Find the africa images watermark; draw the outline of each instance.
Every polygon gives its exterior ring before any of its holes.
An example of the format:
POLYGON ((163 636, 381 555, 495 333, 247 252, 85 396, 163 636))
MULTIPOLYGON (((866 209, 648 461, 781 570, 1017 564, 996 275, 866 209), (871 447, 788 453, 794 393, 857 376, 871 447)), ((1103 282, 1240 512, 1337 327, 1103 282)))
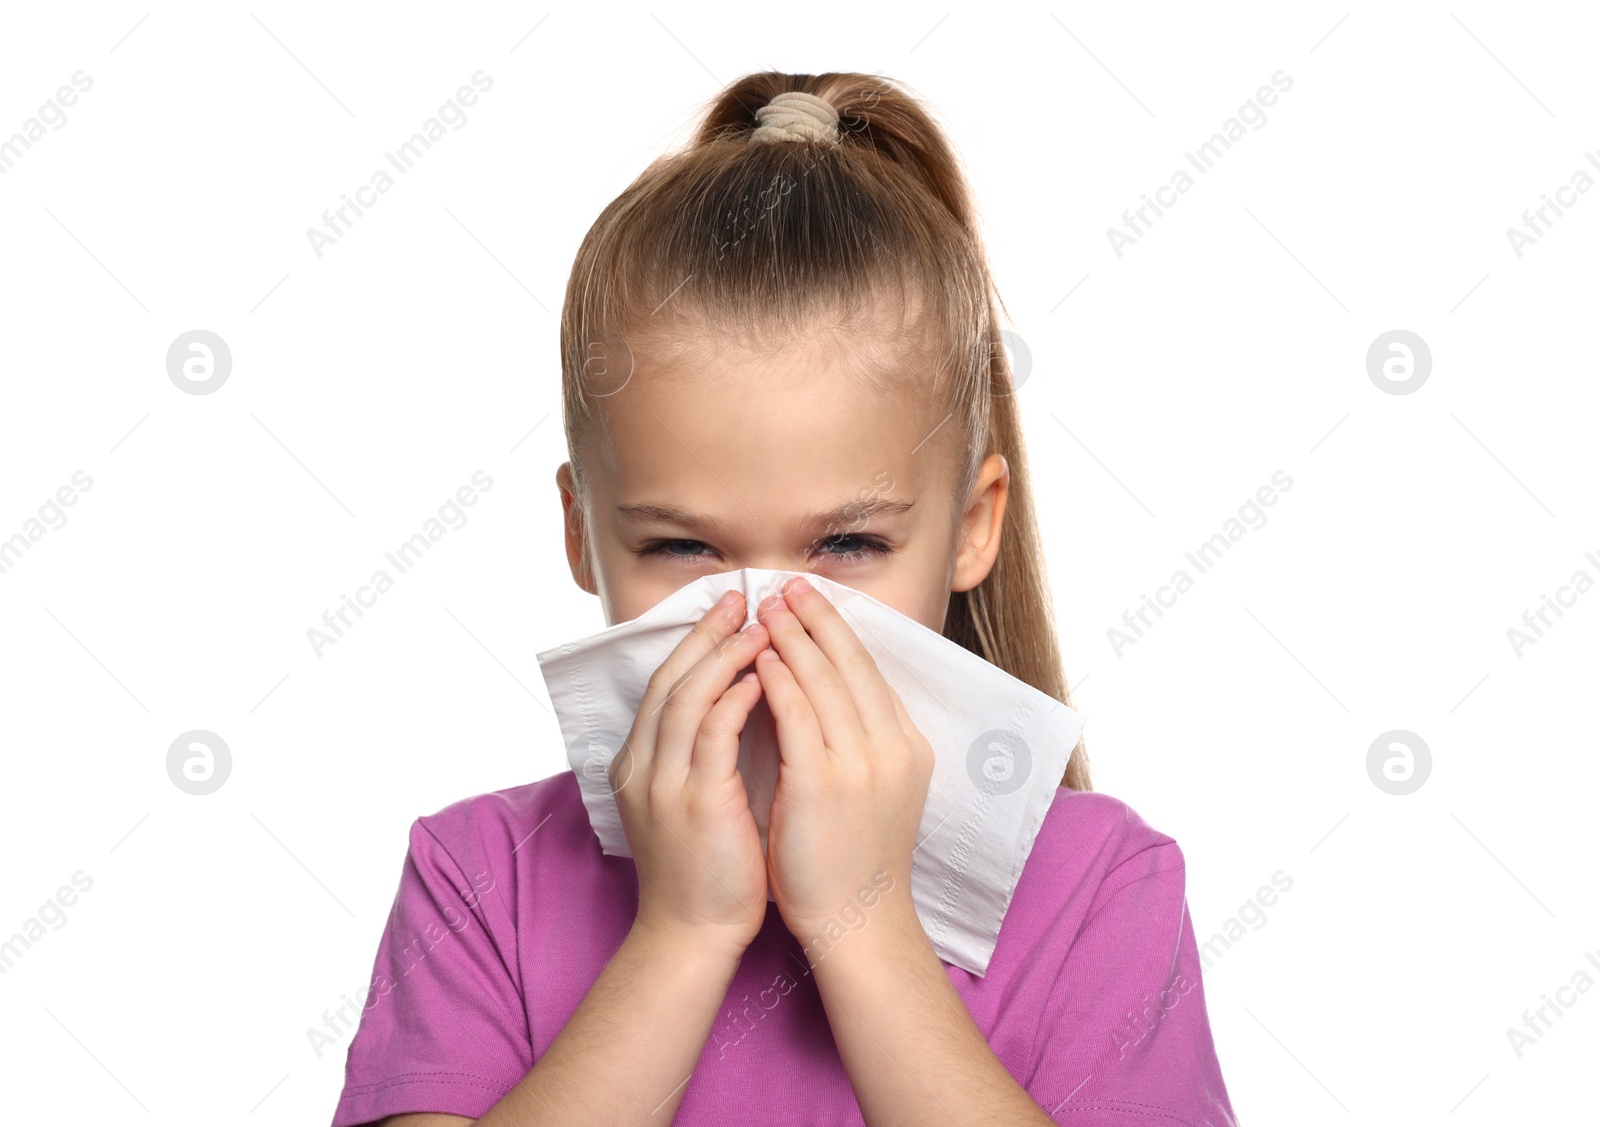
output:
MULTIPOLYGON (((868 923, 867 910, 879 904, 882 896, 893 890, 896 884, 894 877, 880 869, 872 875, 873 884, 860 887, 854 899, 845 901, 838 913, 823 924, 822 931, 802 947, 810 965, 803 968, 802 975, 809 974, 849 933, 861 931, 868 923)), ((756 1023, 752 1018, 763 1019, 766 1013, 776 1009, 781 1000, 799 985, 799 980, 787 972, 775 974, 772 986, 758 992, 757 1002, 752 1004, 747 994, 742 996, 744 1007, 737 1016, 732 1009, 726 1012, 727 1021, 738 1035, 725 1040, 714 1027, 710 1040, 718 1051, 718 1060, 724 1059, 728 1050, 738 1044, 754 1030, 756 1023), (769 1004, 764 1000, 769 996, 774 1000, 769 1004)))
MULTIPOLYGON (((1597 581, 1581 566, 1572 575, 1568 583, 1556 589, 1554 598, 1541 592, 1539 606, 1534 610, 1524 610, 1521 625, 1506 628, 1506 636, 1519 660, 1525 649, 1544 638, 1546 630, 1553 626, 1552 614, 1558 619, 1565 616, 1563 608, 1570 609, 1575 606, 1578 598, 1594 588, 1597 581)), ((1584 554, 1585 559, 1600 571, 1600 557, 1593 549, 1584 554)))
MULTIPOLYGON (((1557 188, 1552 199, 1549 194, 1541 193, 1542 204, 1534 209, 1524 210, 1522 217, 1527 233, 1514 227, 1507 227, 1506 234, 1515 257, 1522 258, 1525 248, 1534 244, 1553 229, 1555 222, 1546 212, 1553 211, 1557 218, 1564 216, 1564 209, 1575 206, 1581 194, 1586 194, 1596 183, 1588 171, 1580 167, 1570 175, 1570 183, 1557 188)), ((1600 170, 1600 153, 1587 150, 1582 155, 1595 169, 1600 170)))
POLYGON ((1177 1006, 1182 997, 1194 989, 1198 982, 1188 976, 1186 972, 1179 971, 1167 987, 1157 992, 1157 998, 1153 1001, 1148 993, 1143 995, 1139 1009, 1126 1011, 1126 1027, 1111 1033, 1112 1041, 1118 1048, 1119 1059, 1126 1057, 1128 1050, 1136 1045, 1154 1030, 1166 1013, 1177 1006))
POLYGON ((68 483, 58 487, 52 499, 48 499, 37 509, 38 517, 29 517, 21 524, 21 530, 0 542, 0 575, 7 574, 18 564, 25 553, 48 532, 63 528, 69 519, 63 508, 76 504, 80 494, 89 491, 95 480, 80 469, 73 473, 68 483))
MULTIPOLYGON (((470 85, 463 85, 422 126, 423 132, 415 132, 393 152, 385 151, 384 158, 401 176, 408 173, 432 145, 446 135, 446 125, 456 132, 466 125, 468 117, 464 107, 472 107, 481 95, 492 88, 494 81, 482 68, 471 76, 470 85)), ((321 259, 324 247, 335 243, 355 226, 355 220, 345 213, 352 210, 358 219, 397 183, 396 178, 381 167, 371 174, 370 183, 357 188, 352 195, 341 194, 342 204, 321 214, 326 231, 310 226, 305 232, 315 256, 321 259)))
MULTIPOLYGON (((1294 479, 1281 469, 1272 474, 1268 483, 1257 489, 1252 500, 1248 500, 1237 509, 1238 516, 1226 519, 1221 529, 1184 556, 1200 575, 1206 574, 1247 532, 1265 527, 1268 518, 1263 508, 1276 504, 1279 495, 1293 487, 1294 479)), ((1106 634, 1116 656, 1120 658, 1126 648, 1144 638, 1147 630, 1153 626, 1150 613, 1159 618, 1195 585, 1195 578, 1181 566, 1172 575, 1168 583, 1157 589, 1154 598, 1141 592, 1139 608, 1124 612, 1120 626, 1107 627, 1106 634)))
MULTIPOLYGON (((1259 131, 1268 122, 1266 108, 1274 105, 1281 94, 1292 88, 1295 79, 1280 68, 1270 78, 1271 85, 1263 85, 1222 126, 1222 131, 1216 132, 1193 152, 1185 151, 1182 157, 1201 175, 1208 173, 1248 130, 1259 131)), ((1125 248, 1133 245, 1153 229, 1155 220, 1145 213, 1152 210, 1158 219, 1197 183, 1195 177, 1181 167, 1171 174, 1170 183, 1155 189, 1153 196, 1141 194, 1142 205, 1122 213, 1125 230, 1108 226, 1106 234, 1115 256, 1120 259, 1125 248)))
MULTIPOLYGON (((1550 1013, 1557 1017, 1565 1016, 1565 1010, 1572 1008, 1580 998, 1594 987, 1595 979, 1581 966, 1571 974, 1569 984, 1556 988, 1554 998, 1541 993, 1542 1004, 1534 1010, 1523 1010, 1523 1030, 1510 1025, 1506 1030, 1507 1039, 1516 1057, 1520 1059, 1526 1047, 1537 1044, 1555 1025, 1550 1013)), ((1585 951, 1583 956, 1596 970, 1600 972, 1600 951, 1585 951)))
MULTIPOLYGON (((463 485, 437 511, 439 516, 427 518, 421 529, 393 550, 384 552, 384 558, 401 576, 410 570, 448 531, 461 529, 469 520, 463 508, 474 506, 482 493, 491 490, 495 480, 481 469, 473 473, 469 484, 463 485)), ((354 597, 341 593, 338 609, 325 611, 322 617, 322 629, 312 625, 305 633, 319 659, 325 648, 334 645, 355 624, 350 618, 351 613, 358 619, 395 585, 395 578, 380 566, 371 576, 368 582, 357 589, 354 597)))
POLYGON ((1235 915, 1224 922, 1222 929, 1212 935, 1199 949, 1203 970, 1209 970, 1213 962, 1247 934, 1246 926, 1259 932, 1268 922, 1267 909, 1277 904, 1279 896, 1293 888, 1293 876, 1280 869, 1271 874, 1271 885, 1261 885, 1252 898, 1245 901, 1235 915))
POLYGON ((52 930, 62 930, 68 921, 66 909, 76 904, 79 894, 93 887, 94 879, 80 868, 71 875, 71 885, 61 885, 52 897, 44 902, 34 916, 24 921, 19 930, 0 943, 0 975, 8 973, 14 966, 46 933, 46 924, 52 930))
POLYGON ((23 123, 21 130, 0 141, 0 175, 8 174, 26 152, 31 150, 34 143, 46 135, 46 125, 53 131, 60 131, 69 121, 65 110, 73 106, 81 94, 92 88, 94 79, 81 69, 71 76, 69 85, 62 85, 39 109, 35 114, 23 123))
POLYGON ((447 901, 441 910, 449 933, 435 920, 430 920, 419 935, 414 934, 408 942, 400 946, 401 937, 396 934, 389 952, 398 970, 398 977, 379 971, 368 986, 358 989, 355 999, 341 993, 341 1006, 334 1010, 322 1012, 323 1027, 306 1027, 306 1039, 315 1056, 320 1059, 325 1048, 336 1045, 344 1034, 354 1028, 351 1019, 356 1010, 371 1011, 443 941, 447 934, 461 934, 473 920, 472 912, 484 895, 496 888, 494 878, 486 871, 481 871, 472 878, 473 887, 456 890, 468 912, 460 913, 447 901))
MULTIPOLYGON (((799 183, 794 176, 779 172, 771 182, 757 193, 754 202, 742 197, 734 212, 728 214, 729 227, 726 233, 731 237, 719 241, 717 247, 718 260, 725 258, 730 247, 736 247, 754 228, 799 183)), ((795 153, 808 161, 800 176, 807 176, 819 162, 818 152, 837 148, 848 134, 864 132, 869 126, 868 111, 875 108, 880 100, 881 86, 858 92, 849 113, 841 116, 837 124, 839 137, 825 147, 806 146, 795 153)))

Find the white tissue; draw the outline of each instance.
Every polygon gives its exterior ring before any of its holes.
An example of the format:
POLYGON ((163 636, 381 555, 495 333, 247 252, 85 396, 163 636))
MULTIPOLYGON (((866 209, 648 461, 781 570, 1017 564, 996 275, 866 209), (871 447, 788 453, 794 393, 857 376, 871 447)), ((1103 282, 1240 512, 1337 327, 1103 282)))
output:
MULTIPOLYGON (((803 574, 843 615, 934 750, 935 763, 912 861, 912 895, 918 916, 939 958, 977 975, 985 974, 1007 908, 1084 722, 1077 712, 870 595, 816 574, 803 574)), ((649 678, 693 627, 729 588, 744 591, 750 622, 759 603, 800 572, 749 568, 709 575, 684 586, 635 619, 536 654, 590 821, 605 854, 632 857, 606 773, 636 718, 649 678)), ((779 763, 775 727, 764 696, 745 722, 738 763, 765 850, 767 824, 779 763)))

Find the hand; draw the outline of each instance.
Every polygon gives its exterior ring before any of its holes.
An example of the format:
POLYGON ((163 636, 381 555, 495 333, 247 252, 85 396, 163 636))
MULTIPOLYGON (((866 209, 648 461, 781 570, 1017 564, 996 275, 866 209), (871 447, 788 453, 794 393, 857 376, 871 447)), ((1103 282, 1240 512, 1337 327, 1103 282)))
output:
POLYGON ((775 901, 791 933, 808 942, 881 872, 889 874, 903 891, 889 911, 903 922, 907 912, 915 919, 910 896, 911 858, 934 764, 932 747, 911 721, 897 693, 882 677, 875 662, 833 604, 801 578, 786 584, 785 595, 764 601, 756 612, 776 647, 759 653, 755 664, 776 725, 781 760, 768 831, 767 872, 775 901))
POLYGON ((769 640, 761 624, 734 632, 745 619, 745 597, 730 591, 691 630, 650 678, 634 724, 608 774, 638 874, 639 896, 636 926, 650 934, 715 946, 741 956, 764 922, 767 900, 765 861, 743 780, 737 769, 740 733, 762 690, 755 673, 733 681, 769 640))

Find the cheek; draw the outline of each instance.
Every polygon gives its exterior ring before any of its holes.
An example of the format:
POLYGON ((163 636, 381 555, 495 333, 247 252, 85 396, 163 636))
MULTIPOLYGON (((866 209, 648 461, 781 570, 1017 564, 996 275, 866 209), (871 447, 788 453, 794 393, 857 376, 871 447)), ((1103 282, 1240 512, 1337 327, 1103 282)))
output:
POLYGON ((624 551, 596 578, 607 626, 633 620, 699 577, 699 573, 694 573, 685 568, 675 576, 666 569, 624 551))
POLYGON ((607 627, 637 618, 670 594, 671 590, 663 590, 655 594, 641 584, 613 580, 601 588, 607 627))
POLYGON ((846 583, 936 632, 941 632, 950 595, 947 585, 940 582, 942 575, 920 576, 908 569, 908 574, 879 578, 869 581, 846 583))
POLYGON ((902 574, 896 576, 896 587, 900 589, 894 598, 883 600, 932 631, 942 632, 950 600, 954 561, 939 538, 925 538, 902 562, 902 574))

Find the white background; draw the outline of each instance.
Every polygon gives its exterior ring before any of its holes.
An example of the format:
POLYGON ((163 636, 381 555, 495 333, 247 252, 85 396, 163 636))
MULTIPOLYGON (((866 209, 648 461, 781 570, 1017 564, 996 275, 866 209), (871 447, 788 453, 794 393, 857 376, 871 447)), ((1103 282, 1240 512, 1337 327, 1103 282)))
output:
POLYGON ((343 1044, 316 1056, 305 1032, 367 981, 415 816, 567 768, 534 653, 603 627, 597 602, 573 586, 560 545, 558 313, 576 245, 598 212, 658 153, 685 141, 698 106, 747 70, 883 72, 926 99, 968 164, 1001 294, 1033 361, 1021 390, 1064 648, 1099 788, 1121 798, 1185 849, 1191 917, 1204 943, 1280 868, 1294 884, 1204 975, 1215 1045, 1241 1123, 1501 1124, 1592 1112, 1600 991, 1589 991, 1519 1058, 1505 1032, 1600 954, 1593 860, 1598 592, 1587 593, 1519 656, 1506 632, 1581 569, 1596 580, 1594 267, 1600 191, 1590 191, 1518 258, 1505 232, 1600 153, 1596 17, 1580 6, 1460 5, 972 7, 894 15, 850 5, 430 10, 272 3, 261 6, 8 5, 0 25, 0 138, 11 134, 80 69, 94 86, 0 178, 0 539, 14 534, 80 469, 94 484, 0 581, 3 693, 0 938, 19 929, 80 869, 94 884, 0 980, 0 1063, 9 1120, 183 1124, 327 1122, 342 1084, 343 1044), (494 479, 469 516, 320 658, 305 634, 479 469, 494 479), (319 259, 305 235, 480 68, 494 79, 469 116, 319 259), (1139 642, 1117 654, 1106 634, 1281 469, 1294 486, 1139 642), (1280 69, 1293 88, 1121 258, 1106 235, 1280 69), (234 757, 226 786, 195 798, 167 778, 167 747, 191 728, 217 732, 234 757), (234 368, 217 393, 185 395, 165 372, 168 345, 196 327, 227 340, 234 368), (1391 796, 1368 777, 1368 747, 1393 728, 1416 733, 1432 751, 1431 775, 1414 794, 1391 796), (1389 395, 1367 376, 1368 346, 1397 327, 1426 339, 1434 366, 1420 390, 1389 395))

